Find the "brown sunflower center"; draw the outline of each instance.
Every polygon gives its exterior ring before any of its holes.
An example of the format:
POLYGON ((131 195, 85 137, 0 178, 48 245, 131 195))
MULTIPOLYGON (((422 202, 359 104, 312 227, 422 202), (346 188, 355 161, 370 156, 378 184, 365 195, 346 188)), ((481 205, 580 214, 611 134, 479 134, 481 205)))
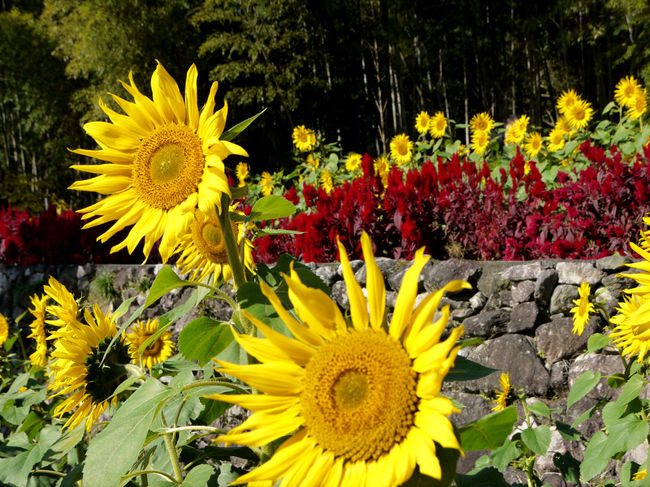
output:
POLYGON ((198 221, 192 225, 192 238, 194 243, 201 254, 210 261, 217 264, 224 264, 228 262, 225 244, 219 222, 215 216, 202 221, 198 221))
MULTIPOLYGON (((143 354, 144 357, 154 356, 158 356, 162 349, 163 345, 163 341, 161 337, 160 337, 151 343, 144 349, 143 354)), ((138 348, 148 339, 153 335, 149 333, 146 333, 139 337, 138 344, 138 348)))
POLYGON ((403 440, 412 426, 418 403, 416 392, 417 375, 413 370, 408 355, 400 343, 382 331, 366 330, 361 332, 351 331, 331 341, 320 349, 307 364, 303 392, 300 399, 306 429, 323 448, 338 456, 350 461, 377 459, 403 440))
POLYGON ((133 164, 133 184, 140 200, 154 208, 169 209, 181 203, 197 190, 200 181, 205 167, 205 159, 203 154, 201 140, 189 127, 184 125, 169 124, 160 128, 142 142, 135 156, 133 164))

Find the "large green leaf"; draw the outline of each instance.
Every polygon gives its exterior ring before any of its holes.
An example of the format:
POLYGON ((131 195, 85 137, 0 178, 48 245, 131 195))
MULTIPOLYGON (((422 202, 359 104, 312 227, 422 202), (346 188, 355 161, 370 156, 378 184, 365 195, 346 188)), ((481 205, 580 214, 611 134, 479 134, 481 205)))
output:
POLYGON ((188 324, 184 327, 179 335, 178 342, 179 350, 183 356, 189 360, 197 360, 200 366, 204 365, 226 348, 233 340, 234 338, 228 323, 217 321, 207 317, 199 317, 188 324))
POLYGON ((463 381, 479 379, 488 375, 489 375, 497 370, 485 366, 459 355, 456 357, 454 366, 450 370, 444 380, 447 381, 463 381))
POLYGON ((503 410, 490 414, 478 420, 468 424, 460 428, 461 447, 466 451, 475 451, 485 449, 489 449, 493 450, 501 446, 511 432, 514 425, 519 417, 515 406, 511 406, 503 410))
POLYGON ((600 381, 601 375, 599 371, 595 373, 591 370, 587 370, 576 380, 568 394, 567 401, 567 410, 574 404, 581 399, 593 389, 598 383, 600 381))
POLYGON ((5 485, 9 485, 22 486, 27 485, 28 478, 33 468, 45 455, 48 450, 61 436, 61 432, 59 428, 53 425, 47 425, 41 431, 38 436, 38 440, 34 443, 27 443, 30 448, 12 457, 0 459, 0 484, 5 485))
POLYGON ((611 337, 607 335, 603 335, 599 333, 595 333, 589 337, 587 344, 587 349, 589 353, 593 353, 598 351, 608 345, 611 341, 611 337))
POLYGON ((204 487, 208 485, 208 481, 214 472, 214 470, 212 466, 206 464, 202 464, 192 468, 182 483, 180 487, 204 487))
POLYGON ((92 440, 88 449, 83 474, 84 485, 91 485, 95 487, 116 487, 120 485, 120 477, 128 471, 137 459, 147 437, 147 433, 156 413, 158 404, 174 392, 155 379, 150 378, 132 394, 117 411, 106 427, 92 440))
POLYGON ((261 198, 253 205, 250 213, 249 220, 255 222, 276 219, 290 216, 294 214, 296 209, 292 202, 291 202, 282 196, 276 195, 269 195, 261 198))
POLYGON ((148 293, 144 306, 148 307, 168 292, 179 287, 192 285, 192 281, 185 281, 178 276, 170 266, 164 266, 157 275, 148 293))
POLYGON ((521 438, 524 443, 530 450, 539 455, 544 455, 546 453, 551 441, 551 432, 549 426, 545 425, 542 425, 536 428, 528 428, 522 431, 521 438))
POLYGON ((507 441, 500 447, 496 449, 491 453, 490 458, 492 463, 499 471, 503 471, 510 463, 512 461, 517 458, 522 454, 522 450, 518 448, 516 442, 512 441, 507 441))

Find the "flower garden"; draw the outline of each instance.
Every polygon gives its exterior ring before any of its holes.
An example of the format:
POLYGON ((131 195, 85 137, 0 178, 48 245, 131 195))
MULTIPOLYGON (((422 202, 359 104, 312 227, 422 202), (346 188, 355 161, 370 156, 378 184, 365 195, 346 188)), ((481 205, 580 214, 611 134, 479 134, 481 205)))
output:
POLYGON ((201 109, 197 93, 198 70, 192 65, 181 88, 160 63, 151 77, 151 97, 139 90, 132 76, 123 85, 131 100, 112 95, 122 114, 99 102, 109 121, 90 121, 83 127, 98 147, 74 149, 80 160, 71 169, 91 177, 75 181, 70 189, 103 195, 78 212, 50 209, 37 216, 9 207, 0 211, 0 263, 15 265, 47 263, 162 263, 142 303, 131 297, 113 309, 74 293, 53 276, 30 298, 31 307, 18 317, 0 317, 0 481, 3 485, 182 486, 245 484, 252 486, 423 486, 508 485, 501 472, 507 467, 520 473, 528 486, 543 486, 535 461, 550 452, 552 431, 581 446, 580 455, 564 452, 552 461, 566 485, 642 486, 646 478, 649 401, 642 392, 648 382, 650 245, 644 217, 650 212, 650 129, 642 122, 647 110, 647 92, 632 75, 618 81, 611 101, 600 114, 574 90, 565 90, 556 101, 559 116, 547 134, 533 128, 526 114, 501 124, 484 111, 460 125, 439 112, 419 112, 412 133, 395 134, 385 155, 351 153, 302 124, 292 130, 294 169, 290 172, 250 174, 246 150, 234 141, 259 115, 231 125, 226 104, 216 110, 216 82, 201 109), (429 262, 451 259, 481 260, 597 259, 627 255, 627 270, 616 275, 635 284, 623 290, 614 312, 606 303, 607 285, 594 292, 584 280, 571 304, 571 334, 580 337, 596 316, 605 324, 591 333, 585 346, 590 353, 604 351, 620 360, 623 372, 584 371, 568 391, 564 412, 605 383, 619 394, 611 401, 597 401, 569 425, 542 401, 532 402, 507 373, 483 365, 465 353, 482 341, 480 334, 463 337, 471 322, 460 322, 452 303, 474 288, 467 277, 457 276, 422 294, 418 286, 429 262), (460 427, 454 420, 466 406, 446 393, 449 383, 477 380, 497 373, 499 388, 490 392, 491 412, 460 427), (306 263, 339 263, 347 307, 334 298, 332 290, 306 263), (205 314, 190 320, 175 337, 174 322, 217 300, 231 311, 227 321, 205 314), (189 299, 160 316, 145 319, 147 309, 180 289, 191 290, 189 299), (387 285, 380 265, 385 258, 409 261, 398 284, 387 285), (456 468, 472 452, 484 452, 468 472, 456 468), (581 422, 601 418, 604 423, 594 432, 577 431, 581 422), (627 451, 646 444, 644 460, 624 458, 627 451), (233 404, 247 412, 233 424, 233 404), (359 278, 357 260, 363 260, 365 274, 359 278), (464 129, 468 145, 454 137, 464 129))

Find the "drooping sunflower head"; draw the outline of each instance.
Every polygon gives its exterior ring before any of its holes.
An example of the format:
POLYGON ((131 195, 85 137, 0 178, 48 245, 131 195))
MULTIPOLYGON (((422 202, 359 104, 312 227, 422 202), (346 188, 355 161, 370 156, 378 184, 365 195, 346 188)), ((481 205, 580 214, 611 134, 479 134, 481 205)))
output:
POLYGON ((433 117, 430 123, 430 135, 435 138, 440 138, 445 135, 448 123, 446 117, 442 111, 438 111, 433 117))
POLYGON ((95 304, 92 311, 84 309, 84 322, 76 327, 64 330, 54 341, 49 374, 50 382, 48 388, 56 392, 52 396, 69 395, 54 410, 54 415, 60 417, 67 413, 74 411, 62 427, 72 429, 85 421, 86 430, 90 431, 94 422, 109 407, 109 399, 117 387, 127 376, 125 366, 130 360, 127 346, 120 338, 110 346, 111 340, 117 333, 114 315, 106 314, 95 304))
POLYGON ((409 163, 412 159, 413 143, 406 134, 400 134, 392 137, 390 144, 390 154, 392 158, 398 166, 409 163))
POLYGON ((36 343, 36 350, 30 356, 30 362, 35 366, 43 367, 47 365, 47 345, 45 325, 45 319, 48 297, 45 293, 43 296, 33 295, 30 299, 33 308, 28 309, 35 319, 29 324, 31 332, 27 337, 34 339, 36 343))
POLYGON ((362 158, 361 154, 355 153, 350 153, 347 158, 345 164, 346 168, 349 172, 353 172, 357 171, 361 168, 362 158))
POLYGON ((8 322, 4 315, 0 313, 0 346, 1 346, 5 343, 8 338, 9 332, 9 327, 8 322))
POLYGON ((497 393, 494 401, 495 405, 492 409, 492 411, 500 411, 506 408, 508 399, 511 391, 511 388, 509 372, 505 372, 500 375, 499 381, 499 385, 500 389, 497 393))
POLYGON ((637 91, 632 100, 627 111, 628 118, 635 120, 643 116, 647 110, 647 92, 646 88, 642 88, 637 91))
POLYGON ((45 311, 57 319, 46 319, 46 323, 55 327, 55 330, 50 334, 51 339, 55 339, 59 333, 65 333, 67 329, 76 327, 79 323, 78 319, 79 307, 74 295, 61 283, 51 276, 49 277, 48 284, 44 286, 44 292, 55 304, 48 304, 45 311))
POLYGON ((562 115, 566 115, 571 107, 581 99, 575 90, 570 89, 562 92, 557 102, 557 107, 559 111, 562 115))
POLYGON ((161 363, 168 359, 172 356, 174 349, 174 344, 171 333, 165 331, 143 349, 141 355, 139 349, 146 341, 157 333, 159 328, 159 322, 157 318, 153 320, 149 319, 145 322, 137 319, 136 325, 127 333, 125 338, 128 345, 128 350, 133 363, 138 364, 150 369, 156 364, 161 363))
POLYGON ((316 143, 316 137, 315 132, 311 129, 306 128, 304 125, 300 125, 293 128, 292 136, 293 142, 296 148, 302 152, 312 151, 316 143))
POLYGON ((107 196, 97 203, 81 210, 84 219, 91 219, 85 227, 91 227, 115 220, 114 224, 99 237, 103 243, 123 228, 132 226, 126 238, 112 248, 111 253, 126 247, 130 253, 144 240, 143 252, 147 259, 154 244, 160 240, 159 250, 164 263, 172 255, 178 237, 188 229, 194 207, 206 212, 220 205, 222 194, 230 194, 223 161, 230 154, 247 156, 246 151, 233 143, 219 139, 226 123, 227 105, 214 113, 217 83, 213 83, 207 102, 199 112, 197 101, 197 69, 193 64, 187 72, 184 98, 175 81, 159 63, 151 78, 152 98, 147 97, 138 90, 130 73, 129 84, 121 83, 134 100, 130 102, 115 95, 111 95, 125 114, 117 113, 100 101, 100 106, 112 122, 88 122, 83 128, 102 147, 98 150, 77 149, 73 152, 109 162, 101 165, 73 165, 74 169, 100 175, 74 184, 70 188, 85 191, 94 191, 107 196))
POLYGON ((262 291, 294 337, 284 336, 248 313, 249 318, 265 339, 235 334, 240 345, 261 362, 253 365, 239 365, 221 362, 221 371, 245 381, 260 392, 253 395, 215 395, 211 398, 238 404, 255 412, 242 424, 216 440, 228 443, 260 446, 287 435, 291 435, 265 464, 238 479, 235 483, 283 481, 286 486, 303 486, 306 477, 318 479, 321 485, 352 485, 360 487, 400 485, 410 478, 417 464, 422 474, 441 479, 442 471, 436 452, 439 447, 461 450, 448 415, 458 411, 449 399, 440 394, 443 379, 453 365, 459 348, 456 344, 463 327, 452 329, 445 341, 439 341, 450 315, 447 305, 436 315, 444 292, 470 288, 469 283, 454 281, 428 296, 415 308, 418 276, 428 260, 422 249, 417 252, 413 264, 404 276, 390 323, 387 318, 385 284, 372 252, 372 245, 365 232, 361 239, 367 274, 367 299, 356 280, 343 246, 339 243, 342 268, 350 305, 350 315, 347 319, 327 294, 302 283, 295 271, 284 277, 297 318, 287 311, 276 294, 261 281, 262 291))
POLYGON ((261 175, 260 181, 261 191, 264 197, 272 194, 274 187, 273 180, 271 175, 268 171, 264 171, 261 175))
POLYGON ((565 112, 570 125, 575 129, 580 129, 585 128, 593 117, 594 111, 590 103, 584 100, 578 100, 565 112))
POLYGON ((530 157, 534 157, 541 151, 543 141, 540 132, 536 131, 528 135, 525 140, 524 149, 530 157))
POLYGON ((422 110, 416 117, 415 128, 419 134, 426 134, 429 130, 432 119, 428 112, 422 110))
POLYGON ((323 189, 328 194, 332 191, 333 187, 333 181, 332 176, 330 172, 326 170, 325 170, 321 173, 320 178, 320 184, 323 189))
POLYGON ((620 79, 615 88, 615 100, 618 105, 622 107, 631 108, 634 104, 634 98, 641 89, 641 86, 633 76, 627 76, 620 79))
POLYGON ((480 131, 485 132, 489 134, 494 127, 495 123, 492 117, 486 112, 480 112, 482 113, 475 114, 470 121, 470 127, 472 132, 476 132, 480 131))
POLYGON ((236 167, 236 175, 238 180, 238 184, 240 187, 245 186, 245 179, 248 177, 249 173, 249 168, 247 163, 243 162, 239 162, 236 167))
MULTIPOLYGON (((229 263, 224 239, 220 222, 215 212, 205 214, 197 210, 194 215, 194 219, 189 232, 182 236, 177 251, 180 255, 176 264, 180 269, 182 273, 190 273, 190 279, 200 281, 211 276, 211 283, 217 283, 221 277, 227 282, 232 279, 232 271, 229 263)), ((249 239, 245 239, 244 248, 244 262, 248 269, 252 272, 254 268, 252 253, 252 244, 249 239)), ((245 237, 241 233, 238 225, 232 221, 232 231, 238 238, 240 244, 245 237)))
POLYGON ((579 298, 572 301, 576 306, 569 311, 573 314, 573 328, 572 333, 581 336, 586 325, 589 321, 589 314, 595 312, 595 308, 593 303, 591 303, 589 299, 591 290, 590 285, 586 282, 582 282, 579 288, 579 298))
POLYGON ((618 314, 609 319, 615 326, 610 335, 613 339, 613 343, 620 349, 623 356, 629 357, 638 356, 638 362, 643 362, 650 347, 650 315, 647 310, 650 300, 650 295, 646 294, 629 296, 626 296, 617 308, 618 314))

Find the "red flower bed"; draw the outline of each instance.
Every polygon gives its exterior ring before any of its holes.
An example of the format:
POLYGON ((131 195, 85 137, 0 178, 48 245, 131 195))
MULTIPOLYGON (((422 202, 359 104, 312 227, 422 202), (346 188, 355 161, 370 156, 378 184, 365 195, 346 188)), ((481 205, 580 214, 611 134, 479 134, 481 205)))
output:
MULTIPOLYGON (((449 161, 426 162, 420 170, 411 170, 405 176, 399 168, 392 168, 385 188, 373 171, 370 157, 366 154, 363 161, 363 176, 333 189, 329 194, 311 186, 303 186, 302 191, 308 210, 280 223, 281 227, 305 233, 287 237, 269 236, 256 240, 258 260, 273 262, 284 251, 306 261, 326 262, 337 259, 336 236, 358 258, 361 254, 358 242, 362 231, 368 232, 376 247, 376 254, 396 258, 411 259, 415 250, 422 246, 436 259, 458 256, 473 259, 597 258, 617 252, 629 253, 628 241, 637 237, 644 215, 650 211, 650 148, 646 146, 633 163, 621 163, 621 154, 614 145, 607 152, 586 142, 579 148, 591 164, 588 168, 576 175, 575 182, 565 173, 559 173, 557 189, 548 190, 533 162, 526 162, 519 152, 511 161, 509 171, 502 170, 498 181, 492 178, 488 167, 455 156, 449 161)), ((298 194, 291 191, 286 197, 297 202, 298 194)))

